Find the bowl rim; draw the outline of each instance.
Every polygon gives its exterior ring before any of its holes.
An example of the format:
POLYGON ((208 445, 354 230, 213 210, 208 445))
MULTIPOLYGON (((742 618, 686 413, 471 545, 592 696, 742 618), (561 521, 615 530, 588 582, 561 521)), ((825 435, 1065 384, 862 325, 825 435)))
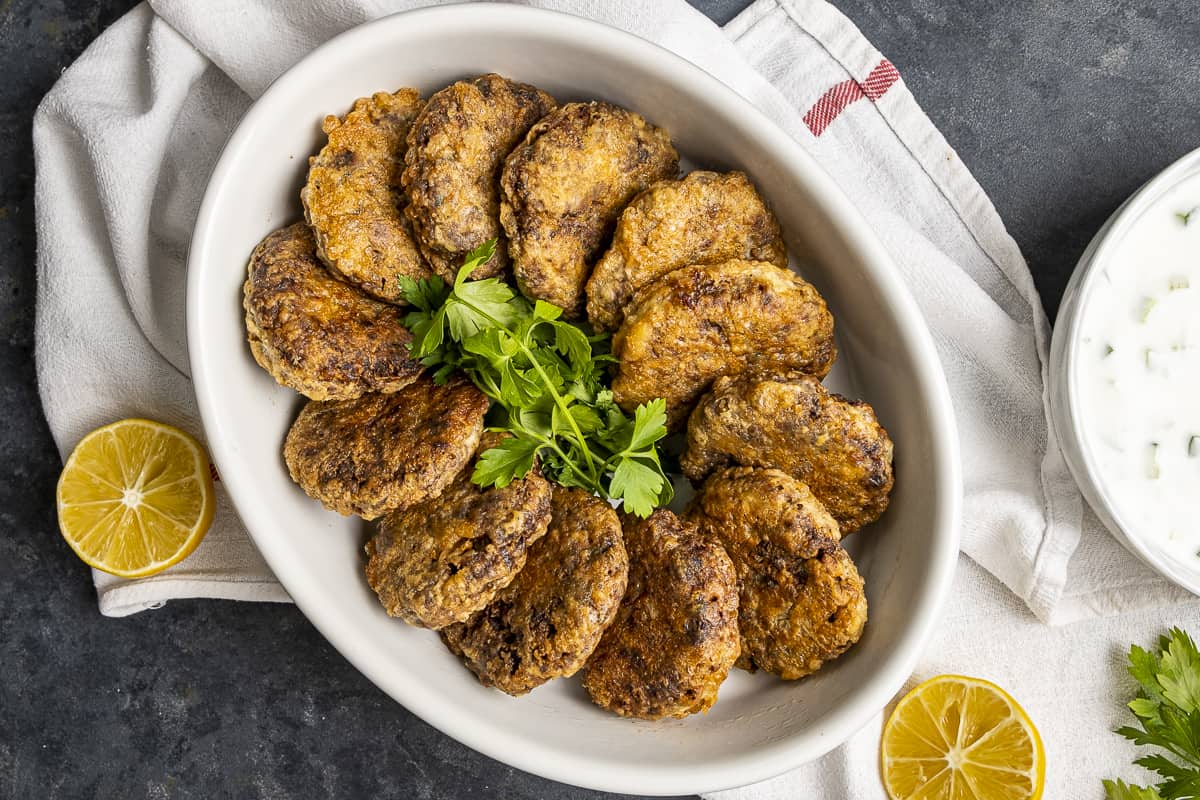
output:
POLYGON ((1061 335, 1061 345, 1053 341, 1050 369, 1060 375, 1064 389, 1060 404, 1052 404, 1055 425, 1065 427, 1068 437, 1059 439, 1070 446, 1063 448, 1068 466, 1093 510, 1118 541, 1137 557, 1164 577, 1193 594, 1200 595, 1200 572, 1187 573, 1181 564, 1150 545, 1124 519, 1110 489, 1101 478, 1094 451, 1085 432, 1079 405, 1081 379, 1079 361, 1086 310, 1104 266, 1110 262, 1114 253, 1152 204, 1183 182, 1200 174, 1200 147, 1177 159, 1142 185, 1117 208, 1095 235, 1081 257, 1066 289, 1069 305, 1064 322, 1055 332, 1055 340, 1061 335))
MULTIPOLYGON (((842 744, 878 714, 910 677, 939 617, 953 581, 959 550, 962 483, 958 438, 951 398, 932 336, 898 269, 861 214, 813 157, 754 105, 706 71, 661 46, 599 22, 556 11, 503 4, 453 4, 399 12, 360 24, 325 42, 277 77, 242 117, 215 164, 197 217, 188 258, 187 326, 192 377, 210 452, 219 469, 238 460, 236 450, 222 435, 217 400, 220 375, 208 369, 201 314, 210 242, 217 234, 213 227, 218 188, 234 179, 234 168, 258 122, 269 116, 272 99, 313 79, 326 54, 373 38, 394 27, 416 29, 423 25, 458 19, 504 31, 506 24, 559 37, 580 36, 604 40, 606 49, 655 68, 669 84, 698 85, 749 119, 768 150, 802 166, 807 188, 839 223, 839 233, 890 302, 909 341, 918 392, 926 397, 932 435, 930 473, 941 477, 931 506, 935 532, 925 580, 918 591, 908 631, 882 662, 882 668, 843 706, 828 715, 818 735, 787 737, 751 752, 698 765, 655 764, 627 770, 589 756, 508 744, 461 706, 440 704, 416 692, 390 688, 385 692, 424 721, 472 749, 517 768, 555 781, 605 791, 662 795, 707 792, 753 784, 812 761, 842 744)), ((255 513, 250 488, 233 480, 225 484, 234 507, 265 560, 286 590, 297 582, 281 539, 254 534, 261 514, 255 513)), ((379 687, 384 685, 378 671, 343 638, 336 615, 288 590, 301 612, 348 661, 379 687)))

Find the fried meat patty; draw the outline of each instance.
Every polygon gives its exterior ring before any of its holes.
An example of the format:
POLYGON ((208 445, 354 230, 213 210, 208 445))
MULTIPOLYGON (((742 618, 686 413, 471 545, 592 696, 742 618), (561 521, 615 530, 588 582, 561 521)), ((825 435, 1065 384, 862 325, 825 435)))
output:
POLYGON ((619 217, 610 247, 596 265, 586 286, 588 319, 597 330, 610 331, 618 328, 636 292, 666 273, 685 266, 739 259, 768 262, 786 268, 787 258, 779 224, 746 176, 740 172, 719 173, 697 170, 678 180, 658 181, 633 199, 619 217))
POLYGON ((330 274, 317 259, 313 235, 306 225, 298 223, 269 234, 251 254, 244 290, 244 308, 248 342, 256 361, 280 383, 314 400, 354 398, 368 392, 393 392, 413 382, 423 369, 419 362, 409 357, 408 346, 412 338, 394 307, 372 299, 330 274))
POLYGON ((482 681, 513 696, 522 695, 554 678, 571 676, 583 666, 614 617, 626 588, 628 563, 618 516, 607 502, 583 490, 553 486, 551 520, 545 535, 530 547, 525 567, 487 606, 464 623, 448 626, 440 631, 445 642, 482 681))
POLYGON ((403 213, 404 198, 401 183, 406 136, 422 104, 417 90, 401 89, 393 94, 381 92, 355 101, 350 112, 343 119, 330 115, 322 123, 329 142, 311 159, 307 182, 301 193, 306 219, 315 232, 319 255, 330 268, 375 297, 394 303, 404 300, 397 278, 402 275, 418 280, 431 274, 416 244, 408 218, 403 213))
POLYGON ((440 387, 425 377, 390 395, 374 394, 343 401, 309 401, 287 434, 283 455, 292 478, 310 496, 343 515, 356 514, 370 521, 390 511, 411 506, 438 495, 467 465, 480 441, 489 400, 465 378, 455 377, 440 387))
POLYGON ((665 398, 670 428, 678 429, 702 393, 720 376, 754 370, 793 370, 822 377, 829 371, 836 354, 833 332, 833 317, 816 289, 793 273, 766 262, 731 260, 724 263, 686 267, 667 274, 638 293, 611 345, 620 363, 612 387, 616 401, 627 411, 656 398, 665 398))
POLYGON ((741 654, 736 665, 749 670, 762 669, 790 680, 807 676, 843 653, 860 638, 867 619, 867 606, 862 580, 852 560, 837 540, 837 525, 804 484, 780 471, 738 467, 713 473, 694 498, 686 515, 711 541, 722 544, 731 559, 738 575, 741 654))
POLYGON ((652 183, 678 174, 678 156, 666 131, 650 124, 637 113, 603 102, 563 104, 532 127, 523 141, 508 155, 502 172, 500 218, 508 238, 514 276, 523 294, 563 307, 567 316, 577 318, 583 313, 585 281, 621 210, 632 197, 652 183))
POLYGON ((492 73, 469 80, 460 81, 431 95, 408 132, 402 181, 409 200, 405 211, 412 224, 423 256, 446 281, 453 281, 467 253, 492 238, 499 239, 494 257, 471 274, 475 279, 499 275, 508 264, 507 243, 499 222, 499 178, 504 159, 535 122, 556 107, 553 98, 536 88, 492 73))
MULTIPOLYGON (((437 630, 465 620, 486 606, 525 566, 529 546, 543 536, 551 519, 551 487, 536 471, 501 488, 482 488, 471 482, 472 467, 465 468, 437 497, 383 517, 377 534, 367 543, 366 577, 388 614, 418 626, 437 630)), ((482 453, 499 442, 498 437, 486 433, 478 450, 482 453)))
POLYGON ((780 376, 738 376, 718 379, 692 412, 687 428, 687 450, 681 461, 683 472, 696 483, 714 470, 732 464, 777 468, 805 482, 837 522, 844 536, 879 518, 887 507, 893 483, 892 459, 893 444, 868 403, 848 400, 826 390, 816 378, 799 374, 780 376))
POLYGON ((732 563, 720 546, 703 538, 693 524, 682 521, 666 509, 658 509, 646 520, 625 516, 623 526, 629 561, 629 585, 616 617, 588 662, 582 683, 595 703, 620 715, 648 719, 682 717, 708 709, 716 701, 718 690, 739 654, 737 619, 738 600, 736 578, 732 563))

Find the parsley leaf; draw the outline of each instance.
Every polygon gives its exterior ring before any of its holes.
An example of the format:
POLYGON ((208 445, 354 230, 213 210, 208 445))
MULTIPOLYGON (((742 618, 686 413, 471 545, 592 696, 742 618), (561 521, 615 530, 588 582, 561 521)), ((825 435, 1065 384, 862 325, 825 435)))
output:
POLYGON ((1113 781, 1104 779, 1103 783, 1108 800, 1164 800, 1155 789, 1125 784, 1122 780, 1113 781))
POLYGON ((1135 645, 1130 647, 1128 672, 1140 685, 1138 696, 1127 705, 1137 720, 1138 726, 1122 726, 1116 732, 1140 746, 1156 747, 1165 752, 1147 754, 1136 759, 1134 763, 1156 773, 1162 780, 1154 787, 1129 786, 1122 781, 1103 781, 1108 800, 1176 800, 1200 797, 1200 651, 1187 632, 1175 628, 1159 638, 1157 650, 1147 650, 1135 645))
MULTIPOLYGON (((630 512, 644 518, 649 516, 658 505, 663 501, 661 488, 657 487, 655 476, 662 473, 656 458, 652 461, 628 457, 620 459, 613 473, 611 484, 611 493, 624 497, 624 507, 630 512)), ((665 484, 670 489, 670 483, 665 484)))
POLYGON ((480 455, 471 478, 477 485, 502 487, 527 474, 536 462, 545 476, 561 484, 580 487, 624 504, 627 511, 644 517, 672 498, 673 488, 662 467, 657 445, 666 435, 665 401, 659 399, 637 407, 631 420, 617 404, 605 382, 605 367, 612 362, 608 335, 591 335, 580 327, 561 319, 563 309, 540 300, 532 303, 498 278, 469 281, 470 273, 493 257, 496 243, 494 239, 469 254, 451 287, 437 277, 416 281, 400 278, 404 298, 413 308, 402 320, 413 335, 409 352, 434 371, 435 382, 443 383, 460 370, 498 405, 493 428, 511 436, 480 455))
POLYGON ((666 435, 666 407, 664 399, 660 398, 637 407, 635 414, 634 426, 629 447, 630 450, 639 451, 648 449, 657 441, 666 435))
POLYGON ((1165 701, 1177 707, 1182 711, 1189 714, 1200 707, 1200 654, 1191 638, 1178 629, 1173 629, 1169 637, 1165 636, 1161 638, 1160 645, 1163 649, 1157 683, 1162 686, 1165 701))
POLYGON ((481 454, 476 463, 472 477, 473 482, 479 485, 493 485, 500 488, 508 485, 516 476, 526 474, 532 469, 534 457, 539 445, 539 440, 512 437, 505 440, 481 454))

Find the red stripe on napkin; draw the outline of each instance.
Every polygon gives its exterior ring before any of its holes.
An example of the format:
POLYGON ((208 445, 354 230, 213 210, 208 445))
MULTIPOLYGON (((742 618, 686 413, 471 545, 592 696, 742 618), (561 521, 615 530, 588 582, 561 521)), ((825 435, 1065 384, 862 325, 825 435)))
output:
POLYGON ((861 83, 852 79, 839 83, 824 93, 802 118, 814 136, 820 136, 824 131, 841 113, 846 107, 864 97, 874 102, 881 98, 900 77, 899 72, 887 59, 883 59, 861 83))

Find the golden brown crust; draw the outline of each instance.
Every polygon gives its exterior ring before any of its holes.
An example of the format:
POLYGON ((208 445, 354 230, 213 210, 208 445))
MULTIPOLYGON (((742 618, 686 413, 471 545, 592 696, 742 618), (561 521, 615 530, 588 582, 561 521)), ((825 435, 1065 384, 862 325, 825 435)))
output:
POLYGON ((405 212, 412 225, 423 256, 446 281, 453 281, 467 253, 492 238, 499 239, 494 257, 471 274, 475 279, 499 275, 508 265, 507 242, 499 221, 499 178, 505 157, 535 123, 555 107, 554 99, 537 88, 492 73, 456 83, 432 95, 408 131, 403 184, 409 200, 405 212))
POLYGON ((501 221, 509 239, 514 276, 523 294, 561 306, 569 318, 582 316, 585 285, 591 267, 623 207, 637 193, 655 181, 676 176, 679 159, 667 133, 631 111, 603 102, 565 104, 538 122, 506 159, 501 179, 501 221))
MULTIPOLYGON (((384 517, 374 538, 367 543, 366 577, 388 614, 418 626, 437 629, 465 620, 488 604, 525 566, 528 546, 543 536, 550 521, 551 489, 547 481, 534 472, 501 488, 483 489, 471 482, 472 467, 467 467, 438 497, 384 517)), ((481 453, 495 445, 497 438, 487 433, 477 451, 481 453)))
POLYGON ((422 370, 421 364, 409 357, 408 346, 412 338, 394 307, 369 298, 329 273, 316 258, 313 236, 306 225, 298 223, 269 234, 252 253, 243 294, 248 343, 257 362, 280 383, 314 400, 354 398, 368 392, 394 392, 413 382, 422 370))
POLYGON ((638 405, 660 397, 666 400, 669 427, 678 429, 697 400, 717 377, 752 370, 794 370, 822 377, 828 372, 836 355, 832 316, 816 289, 790 271, 765 262, 733 260, 717 264, 693 266, 671 272, 638 293, 612 343, 613 354, 621 361, 612 387, 616 401, 629 412, 638 405))
POLYGON ((740 591, 738 616, 742 650, 737 665, 748 670, 762 669, 789 680, 804 677, 840 655, 860 639, 868 615, 862 580, 850 557, 837 541, 837 525, 804 484, 777 470, 733 468, 711 475, 693 500, 686 515, 708 538, 723 545, 737 571, 740 591))
POLYGON ((393 303, 404 302, 398 278, 403 275, 418 280, 432 274, 416 246, 409 220, 403 213, 404 200, 401 184, 406 135, 421 106, 420 94, 414 89, 401 89, 392 94, 382 92, 356 100, 350 112, 342 119, 329 115, 322 124, 329 141, 311 161, 306 184, 301 193, 306 219, 314 231, 320 256, 330 268, 375 297, 393 303))
POLYGON ((886 510, 894 480, 892 467, 893 443, 868 404, 830 393, 814 377, 794 374, 768 377, 744 376, 718 379, 692 412, 688 425, 688 448, 681 461, 683 472, 696 483, 717 468, 733 464, 777 468, 806 483, 838 523, 844 536, 877 519, 886 510))
POLYGON ((669 272, 688 265, 717 263, 733 259, 768 262, 786 268, 787 258, 779 223, 745 175, 740 172, 722 173, 695 171, 678 180, 660 181, 636 196, 620 215, 610 247, 596 265, 586 286, 588 319, 597 330, 610 331, 618 328, 637 291, 669 272))
POLYGON ((310 496, 343 515, 356 514, 369 521, 396 509, 407 508, 439 494, 467 465, 480 441, 489 400, 465 378, 456 377, 440 387, 427 377, 389 395, 374 394, 351 400, 308 402, 291 428, 285 442, 284 455, 291 477, 310 496))
POLYGON ((685 716, 706 710, 716 701, 718 690, 738 656, 736 576, 731 561, 720 546, 703 538, 693 524, 682 521, 669 511, 661 508, 644 521, 625 516, 623 526, 630 567, 628 589, 615 619, 586 665, 583 684, 595 703, 620 715, 649 719, 685 716))
POLYGON ((628 562, 618 516, 607 502, 580 489, 553 486, 551 522, 545 536, 531 546, 524 570, 485 608, 465 623, 442 628, 443 640, 479 678, 482 685, 495 687, 511 695, 522 695, 554 678, 571 676, 583 666, 614 617, 626 589, 628 562))

